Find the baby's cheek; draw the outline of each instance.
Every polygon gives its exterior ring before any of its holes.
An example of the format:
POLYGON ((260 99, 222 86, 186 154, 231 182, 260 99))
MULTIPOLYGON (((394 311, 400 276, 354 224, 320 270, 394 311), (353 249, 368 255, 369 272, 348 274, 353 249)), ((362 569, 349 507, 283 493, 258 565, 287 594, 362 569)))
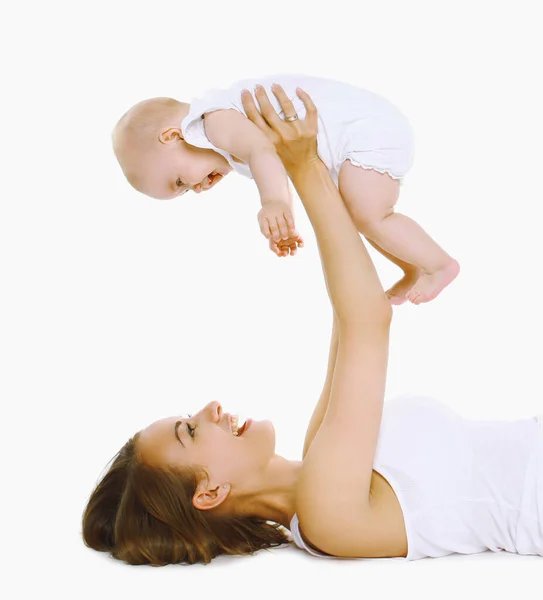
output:
POLYGON ((187 164, 186 171, 188 175, 188 179, 191 181, 196 181, 200 182, 210 173, 212 169, 208 168, 208 166, 203 162, 199 160, 194 160, 187 164))

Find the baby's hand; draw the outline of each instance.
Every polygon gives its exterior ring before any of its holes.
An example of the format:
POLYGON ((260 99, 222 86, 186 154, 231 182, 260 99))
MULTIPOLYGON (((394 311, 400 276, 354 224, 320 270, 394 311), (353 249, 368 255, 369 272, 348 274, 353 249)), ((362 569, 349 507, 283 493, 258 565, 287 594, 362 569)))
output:
POLYGON ((281 240, 277 242, 272 238, 270 238, 269 243, 270 249, 280 257, 288 256, 289 254, 293 256, 297 253, 297 249, 303 247, 304 243, 302 237, 297 234, 293 235, 295 236, 291 236, 285 240, 281 240))
POLYGON ((262 207, 257 216, 261 232, 267 239, 271 238, 277 244, 281 240, 287 241, 290 238, 298 236, 294 223, 293 215, 289 206, 285 201, 264 201, 262 207))

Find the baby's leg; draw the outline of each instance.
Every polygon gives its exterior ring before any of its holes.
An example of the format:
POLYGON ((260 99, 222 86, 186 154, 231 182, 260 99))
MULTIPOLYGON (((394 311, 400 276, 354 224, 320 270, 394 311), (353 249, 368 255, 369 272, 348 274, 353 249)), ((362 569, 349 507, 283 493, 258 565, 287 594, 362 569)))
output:
POLYGON ((415 304, 432 300, 456 277, 459 271, 459 264, 439 246, 418 224, 408 217, 393 212, 399 193, 399 182, 388 175, 380 173, 374 170, 357 167, 346 161, 341 168, 339 178, 339 190, 360 232, 388 253, 409 264, 419 268, 422 273, 416 283, 407 293, 407 298, 415 304))
MULTIPOLYGON (((370 245, 376 249, 379 253, 401 269, 405 275, 389 289, 387 290, 386 294, 390 300, 391 304, 396 305, 402 305, 407 299, 407 294, 415 284, 423 272, 416 266, 405 262, 386 251, 371 239, 366 238, 370 245)), ((362 231, 364 228, 363 224, 358 225, 356 217, 351 213, 358 230, 362 231)))
POLYGON ((366 238, 369 243, 382 255, 404 271, 404 276, 389 289, 386 293, 392 305, 398 305, 403 304, 407 299, 407 294, 415 284, 422 273, 418 267, 405 262, 390 254, 370 239, 366 238))

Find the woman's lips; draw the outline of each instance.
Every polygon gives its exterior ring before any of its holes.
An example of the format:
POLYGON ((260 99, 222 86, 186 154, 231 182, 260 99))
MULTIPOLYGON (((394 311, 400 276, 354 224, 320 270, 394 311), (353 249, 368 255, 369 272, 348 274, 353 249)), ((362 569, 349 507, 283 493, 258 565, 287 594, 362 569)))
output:
POLYGON ((240 416, 227 413, 225 415, 225 425, 226 431, 237 437, 243 436, 252 423, 252 419, 243 417, 240 421, 240 416), (242 422, 242 424, 238 429, 238 422, 242 422), (235 430, 238 433, 234 433, 235 430))
POLYGON ((243 426, 242 431, 240 435, 244 435, 247 431, 252 423, 252 419, 248 418, 243 426))

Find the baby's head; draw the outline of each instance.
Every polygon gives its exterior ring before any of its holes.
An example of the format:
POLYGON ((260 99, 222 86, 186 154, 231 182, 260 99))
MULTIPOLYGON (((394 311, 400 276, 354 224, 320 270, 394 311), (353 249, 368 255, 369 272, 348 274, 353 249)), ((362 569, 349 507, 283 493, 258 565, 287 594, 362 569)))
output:
POLYGON ((114 151, 125 176, 129 182, 135 189, 148 196, 159 199, 170 199, 192 190, 198 193, 211 188, 231 170, 227 161, 214 150, 197 148, 186 143, 181 128, 181 122, 188 113, 190 105, 165 97, 145 100, 135 105, 124 114, 115 127, 112 135, 114 151))

